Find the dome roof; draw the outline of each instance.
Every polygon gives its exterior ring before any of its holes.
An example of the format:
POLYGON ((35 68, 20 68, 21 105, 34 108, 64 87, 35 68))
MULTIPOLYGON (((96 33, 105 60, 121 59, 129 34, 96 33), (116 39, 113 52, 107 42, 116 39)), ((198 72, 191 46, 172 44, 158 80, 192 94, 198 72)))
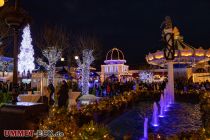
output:
POLYGON ((114 63, 119 64, 120 63, 124 63, 127 61, 124 59, 124 55, 122 51, 117 48, 112 48, 114 49, 109 50, 106 56, 106 60, 103 62, 108 63, 114 63))

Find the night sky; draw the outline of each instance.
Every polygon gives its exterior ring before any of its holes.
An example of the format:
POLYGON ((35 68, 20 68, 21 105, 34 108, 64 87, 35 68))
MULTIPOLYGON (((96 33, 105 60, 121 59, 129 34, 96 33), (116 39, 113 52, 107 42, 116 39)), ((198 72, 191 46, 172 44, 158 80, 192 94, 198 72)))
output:
POLYGON ((145 63, 145 55, 163 47, 161 41, 161 33, 160 26, 166 15, 171 16, 172 19, 175 26, 179 28, 182 35, 184 36, 185 42, 195 47, 201 46, 207 49, 210 45, 210 0, 131 0, 21 0, 22 7, 27 10, 32 17, 33 18, 32 29, 35 32, 41 28, 44 24, 49 23, 57 25, 61 25, 74 35, 78 33, 87 33, 92 34, 103 44, 104 55, 108 49, 115 47, 121 48, 124 53, 128 64, 132 66, 137 66, 145 63))

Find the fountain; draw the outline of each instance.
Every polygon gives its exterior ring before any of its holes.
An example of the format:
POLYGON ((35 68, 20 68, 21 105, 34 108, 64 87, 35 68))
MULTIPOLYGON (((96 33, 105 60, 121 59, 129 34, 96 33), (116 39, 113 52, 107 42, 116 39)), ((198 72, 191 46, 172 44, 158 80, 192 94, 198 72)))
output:
POLYGON ((141 140, 148 140, 148 118, 145 118, 144 123, 144 138, 141 140))
POLYGON ((153 113, 152 120, 152 124, 154 127, 158 126, 158 107, 156 103, 157 102, 154 102, 153 107, 153 113))
POLYGON ((168 111, 167 104, 168 106, 168 99, 167 95, 168 97, 166 89, 164 89, 164 95, 163 99, 164 103, 164 111, 168 111))
POLYGON ((166 89, 166 93, 167 103, 167 105, 165 106, 170 107, 171 99, 171 94, 169 86, 168 82, 165 89, 166 89))
POLYGON ((159 101, 160 107, 160 112, 159 117, 164 117, 164 98, 163 94, 161 94, 160 103, 159 101))

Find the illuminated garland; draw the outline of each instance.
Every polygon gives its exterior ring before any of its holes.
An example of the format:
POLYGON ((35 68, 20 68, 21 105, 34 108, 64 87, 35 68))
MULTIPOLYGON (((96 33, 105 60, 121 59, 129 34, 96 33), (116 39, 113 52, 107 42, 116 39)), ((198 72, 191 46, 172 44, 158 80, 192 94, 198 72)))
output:
POLYGON ((147 83, 152 83, 153 79, 153 73, 152 72, 148 72, 144 71, 140 73, 139 72, 139 77, 142 82, 147 83))
MULTIPOLYGON (((64 133, 64 136, 59 139, 66 140, 73 139, 77 140, 88 139, 91 139, 89 140, 96 139, 109 140, 113 137, 110 136, 108 128, 103 125, 97 124, 92 121, 91 122, 86 124, 81 127, 80 128, 77 124, 77 121, 71 113, 67 112, 67 110, 63 109, 64 108, 60 109, 56 107, 52 107, 50 110, 49 115, 47 118, 42 121, 39 127, 40 130, 52 130, 55 132, 59 131, 64 133)), ((50 137, 49 139, 56 140, 60 138, 54 137, 50 137)))
MULTIPOLYGON (((104 115, 104 113, 112 114, 112 112, 115 112, 120 110, 120 108, 126 108, 126 104, 133 102, 132 100, 137 99, 137 97, 142 94, 140 94, 134 91, 130 91, 132 92, 125 92, 125 93, 118 96, 112 98, 108 98, 101 100, 100 100, 99 104, 92 104, 81 107, 80 109, 76 108, 71 108, 68 113, 68 111, 62 108, 60 110, 58 107, 54 107, 54 106, 50 109, 49 116, 41 122, 40 126, 39 127, 40 130, 53 130, 54 132, 59 131, 64 132, 64 137, 60 138, 66 140, 72 139, 79 140, 86 139, 90 140, 94 139, 109 140, 115 139, 110 135, 108 128, 102 124, 98 124, 92 121, 88 122, 89 118, 93 118, 94 111, 95 112, 104 115), (87 122, 85 122, 80 128, 78 124, 82 124, 80 123, 84 121, 80 117, 83 116, 82 118, 87 118, 87 122)), ((52 137, 48 139, 57 139, 59 138, 54 138, 52 137)))
POLYGON ((48 83, 54 83, 55 67, 56 64, 59 59, 61 59, 62 51, 62 50, 55 47, 48 47, 48 48, 43 50, 42 53, 47 59, 48 61, 48 63, 43 61, 41 58, 39 58, 37 59, 37 63, 45 68, 48 72, 48 83))
POLYGON ((93 54, 93 50, 92 50, 87 49, 83 50, 83 65, 80 60, 81 59, 76 59, 76 61, 78 65, 79 69, 81 69, 82 77, 81 83, 82 85, 82 94, 85 95, 89 94, 89 83, 90 67, 91 63, 95 60, 94 59, 92 52, 93 54))
POLYGON ((32 44, 31 45, 32 40, 30 32, 30 27, 28 24, 23 30, 22 40, 20 48, 20 54, 18 56, 18 70, 22 76, 23 75, 26 76, 28 71, 31 73, 32 71, 32 69, 33 71, 35 67, 34 60, 34 50, 32 44))

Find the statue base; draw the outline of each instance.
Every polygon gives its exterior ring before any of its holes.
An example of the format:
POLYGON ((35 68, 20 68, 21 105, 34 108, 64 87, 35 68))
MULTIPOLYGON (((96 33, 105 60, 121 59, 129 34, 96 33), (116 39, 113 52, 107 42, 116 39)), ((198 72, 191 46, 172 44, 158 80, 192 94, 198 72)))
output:
POLYGON ((88 95, 84 95, 79 98, 79 100, 80 104, 85 105, 87 105, 93 103, 97 101, 97 97, 95 95, 87 94, 88 95))

